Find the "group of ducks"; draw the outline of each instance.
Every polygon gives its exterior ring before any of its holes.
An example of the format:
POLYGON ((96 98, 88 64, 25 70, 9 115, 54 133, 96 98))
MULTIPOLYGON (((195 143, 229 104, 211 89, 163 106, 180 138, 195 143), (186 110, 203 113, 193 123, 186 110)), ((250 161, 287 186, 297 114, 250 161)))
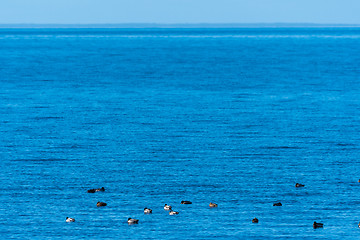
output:
MULTIPOLYGON (((315 221, 314 220, 313 227, 314 229, 318 228, 322 228, 323 227, 323 223, 318 223, 315 221)), ((299 188, 297 187, 305 187, 305 186, 304 184, 296 183, 295 186, 295 187, 299 188)), ((278 203, 273 204, 273 206, 282 206, 282 205, 280 202, 278 203)))
MULTIPOLYGON (((103 187, 95 189, 91 189, 87 191, 88 193, 103 192, 105 191, 105 188, 103 187)), ((106 206, 108 205, 104 202, 97 202, 97 207, 101 207, 106 206)), ((66 222, 75 222, 75 218, 66 217, 66 222)))
MULTIPOLYGON (((180 213, 176 211, 173 211, 171 206, 166 204, 164 206, 164 210, 169 211, 169 215, 176 215, 180 213)), ((103 192, 105 191, 105 188, 103 187, 95 189, 91 189, 87 191, 88 193, 103 192)), ((139 220, 138 219, 128 218, 128 224, 138 224, 139 220)), ((148 208, 144 208, 144 214, 150 214, 152 213, 152 209, 148 208)), ((103 202, 97 202, 97 207, 100 207, 107 206, 107 203, 103 202)), ((66 222, 75 222, 75 218, 66 217, 66 222)), ((218 207, 219 206, 215 203, 212 203, 212 201, 209 205, 210 208, 218 207)), ((181 204, 192 204, 192 202, 190 201, 181 201, 181 204)))
MULTIPOLYGON (((169 215, 175 215, 179 214, 179 212, 173 211, 171 206, 166 204, 165 203, 164 210, 165 210, 169 211, 169 215)), ((138 224, 139 220, 138 219, 128 218, 128 224, 138 224)), ((152 209, 148 208, 145 207, 144 210, 144 214, 150 214, 152 213, 152 209)), ((183 204, 191 204, 191 202, 189 201, 182 201, 182 205, 183 204), (187 203, 183 203, 184 202, 189 202, 187 203)))
MULTIPOLYGON (((175 215, 179 214, 179 212, 172 210, 172 206, 165 204, 164 206, 164 210, 169 211, 169 215, 175 215)), ((128 218, 128 223, 131 224, 136 224, 140 221, 138 219, 128 218)), ((144 208, 144 214, 150 214, 152 213, 152 209, 148 208, 144 208)), ((211 202, 209 205, 210 208, 213 208, 219 206, 216 204, 211 202)), ((181 204, 192 204, 192 202, 190 201, 181 201, 181 204)))
MULTIPOLYGON (((321 228, 323 227, 323 223, 318 223, 315 221, 314 220, 313 226, 314 230, 316 228, 321 228)), ((296 182, 295 187, 299 188, 301 187, 305 187, 305 185, 303 184, 297 183, 296 182)), ((274 203, 273 206, 282 206, 282 203, 280 202, 276 202, 278 203, 274 203)), ((256 218, 255 218, 251 221, 254 223, 258 223, 260 221, 256 218)), ((360 224, 359 222, 359 226, 360 228, 360 224)), ((360 180, 359 181, 360 183, 360 180)))
MULTIPOLYGON (((177 215, 180 213, 171 209, 173 208, 169 205, 165 204, 164 206, 164 210, 169 211, 169 215, 177 215)), ((96 189, 91 189, 87 191, 89 193, 102 192, 106 191, 105 190, 106 189, 103 187, 96 189)), ((138 224, 139 220, 138 219, 128 218, 128 224, 138 224)), ((317 223, 316 220, 313 224, 313 228, 321 228, 323 227, 323 223, 317 223)), ((150 214, 152 213, 152 209, 145 207, 144 210, 144 214, 150 214)), ((107 206, 107 204, 103 202, 97 202, 97 207, 100 207, 107 206)), ((209 206, 210 208, 214 208, 218 207, 218 204, 210 202, 209 206)), ((72 218, 66 217, 66 222, 75 222, 75 218, 72 218)), ((305 185, 303 184, 297 183, 296 182, 295 187, 305 187, 305 185)), ((190 201, 181 201, 181 204, 192 204, 192 202, 190 201)), ((282 206, 282 202, 277 202, 279 203, 274 203, 273 206, 282 206)), ((256 218, 252 219, 252 223, 257 223, 260 221, 255 217, 256 218)), ((360 180, 359 178, 359 182, 360 184, 360 180)), ((360 224, 359 222, 359 226, 360 228, 360 224)))

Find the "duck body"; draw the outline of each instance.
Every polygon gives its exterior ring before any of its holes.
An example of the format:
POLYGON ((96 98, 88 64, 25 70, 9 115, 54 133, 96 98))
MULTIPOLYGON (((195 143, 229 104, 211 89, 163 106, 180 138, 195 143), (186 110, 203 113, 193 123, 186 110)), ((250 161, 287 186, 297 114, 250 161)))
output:
POLYGON ((173 208, 169 205, 165 204, 164 206, 164 210, 167 210, 168 211, 172 209, 173 208))
POLYGON ((144 208, 144 213, 147 214, 151 214, 152 213, 152 209, 146 208, 144 208))
POLYGON ((106 206, 108 205, 104 202, 97 202, 97 207, 101 207, 106 206))
POLYGON ((255 217, 256 218, 252 219, 252 223, 258 223, 260 221, 255 217))
POLYGON ((179 214, 179 212, 173 211, 171 210, 169 213, 169 215, 175 215, 179 214))
POLYGON ((323 223, 318 223, 315 221, 314 220, 313 227, 314 228, 323 228, 323 223))
POLYGON ((210 208, 213 208, 218 207, 218 204, 214 203, 211 202, 209 205, 210 208))
POLYGON ((128 224, 138 224, 139 220, 137 219, 128 218, 128 224))
POLYGON ((66 222, 75 222, 75 219, 73 218, 66 217, 66 222))
POLYGON ((181 204, 192 204, 192 202, 190 201, 181 201, 181 204))
POLYGON ((103 192, 105 191, 105 188, 103 187, 95 189, 90 189, 87 191, 88 193, 103 192))
POLYGON ((301 187, 305 187, 305 185, 304 184, 296 183, 295 187, 298 187, 296 188, 301 187))
POLYGON ((273 206, 282 206, 282 203, 280 202, 276 203, 274 203, 273 206))

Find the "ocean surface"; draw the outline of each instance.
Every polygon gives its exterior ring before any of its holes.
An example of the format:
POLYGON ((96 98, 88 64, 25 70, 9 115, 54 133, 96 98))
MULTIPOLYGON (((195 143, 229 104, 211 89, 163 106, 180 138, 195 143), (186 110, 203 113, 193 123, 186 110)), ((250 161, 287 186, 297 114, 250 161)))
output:
POLYGON ((1 161, 0 186, 0 230, 2 239, 355 239, 360 237, 360 182, 360 28, 240 28, 236 29, 0 29, 0 157, 1 161), (172 205, 179 215, 171 216, 163 208, 164 204, 172 205), (105 187, 105 192, 87 193, 87 189, 105 187), (127 225, 128 217, 139 219, 139 225, 127 225), (324 223, 324 229, 313 229, 313 221, 324 223), (153 209, 153 215, 143 215, 144 206, 153 209), (107 207, 96 208, 97 201, 107 202, 107 207), (74 217, 76 222, 66 224, 65 217, 74 217), (217 202, 218 208, 209 209, 209 202, 217 202), (191 205, 180 205, 181 200, 193 201, 191 205), (295 188, 296 182, 306 185, 302 188, 295 188), (251 223, 254 216, 260 220, 258 224, 251 223), (284 206, 274 207, 274 202, 281 202, 284 206))

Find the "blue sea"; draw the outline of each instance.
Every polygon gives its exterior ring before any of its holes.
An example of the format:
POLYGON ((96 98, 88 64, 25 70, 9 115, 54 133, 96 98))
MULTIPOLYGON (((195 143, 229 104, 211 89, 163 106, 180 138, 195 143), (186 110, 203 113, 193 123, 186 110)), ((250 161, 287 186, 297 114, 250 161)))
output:
POLYGON ((357 239, 360 235, 360 182, 360 28, 341 27, 287 28, 213 28, 95 29, 0 29, 0 155, 1 161, 0 188, 0 230, 4 239, 357 239), (172 217, 162 207, 167 203, 180 214, 172 217), (105 192, 87 193, 88 189, 105 187, 105 192), (128 217, 139 219, 139 224, 127 225, 128 217), (324 223, 324 228, 313 229, 313 221, 324 223), (144 215, 144 207, 152 208, 154 214, 144 215), (107 207, 95 207, 98 201, 107 202, 107 207), (76 222, 66 224, 65 217, 74 217, 76 222), (209 202, 218 203, 218 208, 209 208, 209 202), (183 200, 192 201, 191 205, 179 204, 183 200), (282 202, 282 207, 273 207, 275 202, 282 202), (306 184, 301 188, 295 188, 296 183, 306 184), (251 223, 255 216, 260 223, 251 223))

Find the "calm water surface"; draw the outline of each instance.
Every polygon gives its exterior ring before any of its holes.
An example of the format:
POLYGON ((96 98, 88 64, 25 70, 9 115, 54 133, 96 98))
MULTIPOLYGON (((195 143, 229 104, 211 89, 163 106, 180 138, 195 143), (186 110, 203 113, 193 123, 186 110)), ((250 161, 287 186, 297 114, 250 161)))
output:
POLYGON ((360 235, 360 230, 357 225, 360 221, 360 162, 358 158, 360 151, 360 29, 354 28, 253 28, 243 29, 0 29, 0 155, 2 166, 0 177, 0 216, 2 237, 9 239, 263 239, 357 239, 360 235), (181 213, 172 217, 162 208, 166 202, 181 213), (106 187, 105 193, 87 194, 88 188, 106 187), (139 224, 131 226, 127 224, 127 217, 140 218, 139 224), (324 222, 324 229, 312 229, 313 221, 324 222), (143 215, 143 207, 153 208, 153 215, 143 215), (108 202, 108 207, 96 208, 96 201, 108 202), (65 223, 66 216, 76 218, 76 223, 65 223), (218 209, 208 209, 211 201, 219 204, 218 209), (180 200, 191 200, 193 205, 181 205, 180 200), (296 181, 305 184, 305 188, 294 188, 296 181), (283 207, 272 207, 273 202, 283 202, 283 207), (259 219, 258 225, 250 222, 255 216, 259 219))

